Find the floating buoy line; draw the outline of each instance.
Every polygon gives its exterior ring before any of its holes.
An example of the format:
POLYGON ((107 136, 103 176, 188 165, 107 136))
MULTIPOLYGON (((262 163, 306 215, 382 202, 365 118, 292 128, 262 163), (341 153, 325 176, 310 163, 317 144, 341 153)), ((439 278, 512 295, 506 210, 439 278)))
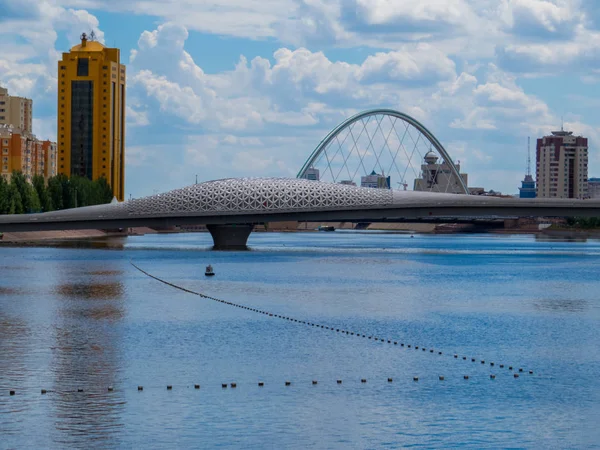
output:
MULTIPOLYGON (((383 338, 367 333, 347 330, 307 321, 301 320, 294 318, 259 309, 213 297, 199 292, 194 291, 167 281, 149 273, 130 261, 132 266, 145 275, 161 283, 174 288, 200 297, 206 299, 266 316, 288 321, 334 332, 358 337, 402 347, 418 349, 421 348, 423 352, 427 352, 428 348, 409 344, 388 338, 383 338)), ((429 353, 436 354, 440 356, 446 354, 442 351, 429 348, 429 353)), ((481 359, 481 365, 487 366, 486 360, 481 359)), ((508 370, 513 372, 513 365, 508 365, 508 370)), ((459 354, 453 354, 454 359, 459 359, 459 354)), ((495 363, 493 361, 489 363, 490 367, 494 367, 495 363)), ((506 364, 499 364, 498 368, 504 368, 506 364)), ((476 363, 477 359, 472 357, 471 361, 476 363)), ((534 373, 532 369, 527 371, 531 375, 534 373)), ((462 356, 462 360, 467 360, 467 356, 462 356)), ((518 371, 523 372, 524 368, 519 368, 518 371)), ((489 378, 495 379, 495 375, 489 378)), ((519 374, 515 374, 516 379, 519 374)))

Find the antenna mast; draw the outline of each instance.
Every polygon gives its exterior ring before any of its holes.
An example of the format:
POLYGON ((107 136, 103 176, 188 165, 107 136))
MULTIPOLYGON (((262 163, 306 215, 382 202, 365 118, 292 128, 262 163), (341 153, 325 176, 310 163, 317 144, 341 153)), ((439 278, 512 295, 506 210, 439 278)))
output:
POLYGON ((531 162, 530 143, 530 137, 528 137, 528 147, 527 166, 527 170, 526 174, 527 176, 531 176, 531 162))

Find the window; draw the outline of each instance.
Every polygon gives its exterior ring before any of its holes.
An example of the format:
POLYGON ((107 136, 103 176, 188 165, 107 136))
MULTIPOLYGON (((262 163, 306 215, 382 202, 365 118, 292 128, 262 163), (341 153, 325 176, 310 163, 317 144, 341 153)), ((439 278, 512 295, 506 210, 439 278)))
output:
POLYGON ((66 66, 62 65, 60 67, 61 70, 66 70, 66 66))
POLYGON ((0 116, 0 120, 5 120, 5 116, 0 116))
POLYGON ((87 58, 79 58, 77 64, 77 76, 88 76, 89 74, 89 59, 87 58))
POLYGON ((88 177, 86 178, 91 178, 93 161, 92 157, 93 137, 93 98, 94 90, 92 81, 81 81, 72 81, 71 124, 71 174, 88 177))

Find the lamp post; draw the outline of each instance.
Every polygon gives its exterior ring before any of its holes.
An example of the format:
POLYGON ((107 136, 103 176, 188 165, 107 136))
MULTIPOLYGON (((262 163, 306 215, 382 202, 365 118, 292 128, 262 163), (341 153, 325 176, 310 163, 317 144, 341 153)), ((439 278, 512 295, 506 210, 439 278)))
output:
POLYGON ((195 184, 198 184, 198 176, 196 173, 196 175, 195 178, 196 176, 195 184))

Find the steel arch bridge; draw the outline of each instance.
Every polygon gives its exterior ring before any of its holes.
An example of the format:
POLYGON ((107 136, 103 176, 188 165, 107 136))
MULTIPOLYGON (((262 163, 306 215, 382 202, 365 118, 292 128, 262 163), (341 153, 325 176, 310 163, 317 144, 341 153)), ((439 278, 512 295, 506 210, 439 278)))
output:
POLYGON ((330 132, 318 145, 297 174, 297 178, 306 178, 345 184, 357 184, 370 187, 385 187, 392 188, 396 183, 407 190, 411 177, 413 190, 465 194, 469 193, 466 180, 460 173, 460 165, 454 162, 439 140, 421 123, 407 114, 391 109, 374 109, 361 112, 345 120, 330 132))

